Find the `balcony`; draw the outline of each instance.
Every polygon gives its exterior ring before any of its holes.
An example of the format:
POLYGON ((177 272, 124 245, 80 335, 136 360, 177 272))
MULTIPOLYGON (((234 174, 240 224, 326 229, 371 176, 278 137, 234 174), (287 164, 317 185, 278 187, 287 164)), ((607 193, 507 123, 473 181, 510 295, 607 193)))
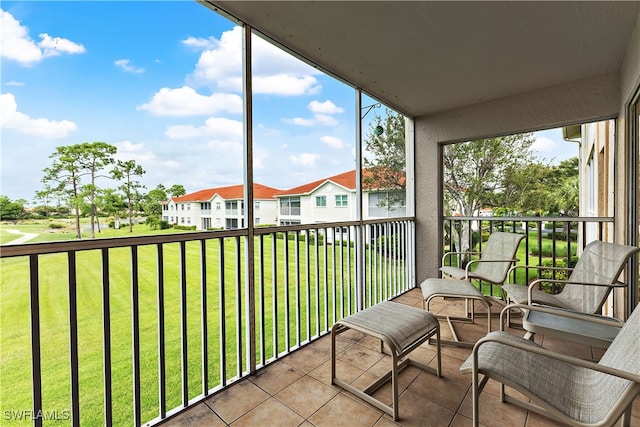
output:
MULTIPOLYGON (((335 321, 388 298, 421 308, 420 291, 415 288, 414 249, 414 221, 408 217, 399 219, 255 229, 254 239, 249 239, 245 230, 188 233, 171 235, 3 246, 3 318, 11 320, 11 340, 4 341, 3 360, 0 374, 13 384, 11 394, 2 396, 5 409, 60 414, 78 424, 137 425, 176 425, 201 419, 205 424, 269 424, 278 418, 285 425, 299 425, 306 420, 315 425, 335 425, 355 416, 352 426, 392 422, 379 411, 330 385, 328 332, 335 321), (336 227, 347 236, 336 240, 336 227)), ((456 371, 469 351, 446 346, 443 351, 444 379, 438 379, 410 368, 402 373, 401 424, 456 425, 469 422, 468 392, 471 380, 456 371)), ((340 335, 339 376, 350 376, 355 384, 368 381, 384 367, 387 358, 379 354, 376 343, 353 331, 340 335)), ((464 222, 484 232, 519 228, 525 234, 525 253, 542 234, 542 218, 454 218, 446 218, 444 228, 457 228, 464 222), (529 219, 538 225, 528 228, 529 219)), ((553 264, 565 259, 579 243, 571 239, 571 230, 597 229, 602 238, 613 219, 556 218, 543 220, 570 232, 552 234, 553 264)), ((530 425, 537 417, 485 397, 485 420, 499 418, 504 425, 530 425)), ((600 351, 539 336, 545 346, 589 358, 598 358, 600 351)), ((486 333, 485 324, 461 326, 462 339, 477 339, 486 333)), ((434 358, 433 348, 426 344, 417 352, 426 364, 434 358)), ((432 310, 456 310, 457 302, 446 301, 432 310)), ((388 386, 377 393, 390 399, 388 386)), ((446 236, 441 250, 452 243, 446 236)), ((632 425, 640 425, 640 413, 632 425)))
MULTIPOLYGON (((389 415, 330 383, 330 337, 325 336, 262 369, 253 375, 214 395, 161 425, 165 426, 204 425, 300 425, 331 426, 343 425, 364 427, 392 425, 409 426, 458 426, 471 425, 470 376, 460 374, 458 368, 472 350, 448 346, 444 346, 442 352, 443 378, 437 378, 414 367, 403 370, 400 375, 400 420, 394 423, 389 415)), ((390 356, 379 354, 379 341, 353 330, 338 336, 338 376, 351 378, 351 383, 358 387, 366 386, 390 367, 390 356)), ((484 425, 526 426, 552 426, 556 424, 545 418, 512 405, 500 403, 498 385, 492 379, 481 396, 480 418, 484 425)), ((549 337, 536 336, 536 341, 551 349, 582 358, 596 360, 601 356, 602 350, 583 345, 572 344, 549 337)), ((485 325, 481 323, 460 326, 456 329, 462 339, 478 339, 486 333, 485 325)), ((396 297, 395 301, 417 307, 422 307, 421 292, 416 288, 396 297)), ((461 301, 446 301, 433 306, 431 310, 453 314, 465 312, 461 301)), ((435 357, 435 346, 425 344, 411 356, 429 365, 435 357)), ((375 398, 391 403, 391 390, 388 384, 375 393, 375 398)), ((640 397, 634 406, 631 426, 640 426, 640 397)), ((451 338, 448 329, 442 328, 443 338, 451 338)), ((513 334, 523 335, 522 329, 509 329, 513 334)))

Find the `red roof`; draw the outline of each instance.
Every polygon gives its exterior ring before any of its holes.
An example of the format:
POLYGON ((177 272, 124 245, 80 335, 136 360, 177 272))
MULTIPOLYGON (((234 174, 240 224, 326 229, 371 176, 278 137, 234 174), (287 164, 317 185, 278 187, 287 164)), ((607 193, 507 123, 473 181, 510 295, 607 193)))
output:
MULTIPOLYGON (((356 190, 356 170, 351 170, 337 175, 315 181, 277 193, 277 196, 298 195, 302 195, 311 193, 323 184, 327 182, 331 182, 352 191, 356 190)), ((364 177, 370 177, 372 173, 369 169, 363 169, 362 173, 364 177)), ((370 190, 376 187, 373 185, 368 185, 365 183, 362 188, 370 190)), ((404 182, 404 173, 402 173, 401 181, 404 182)))
MULTIPOLYGON (((177 203, 186 202, 198 202, 209 201, 216 195, 226 200, 241 199, 244 197, 244 185, 233 185, 235 186, 220 187, 201 190, 181 196, 172 198, 173 201, 177 203)), ((276 193, 278 193, 282 190, 256 183, 253 184, 254 199, 273 199, 276 193)))
POLYGON ((356 187, 355 170, 351 170, 334 176, 315 181, 277 193, 277 196, 289 195, 308 194, 310 193, 326 182, 332 182, 355 192, 356 187))

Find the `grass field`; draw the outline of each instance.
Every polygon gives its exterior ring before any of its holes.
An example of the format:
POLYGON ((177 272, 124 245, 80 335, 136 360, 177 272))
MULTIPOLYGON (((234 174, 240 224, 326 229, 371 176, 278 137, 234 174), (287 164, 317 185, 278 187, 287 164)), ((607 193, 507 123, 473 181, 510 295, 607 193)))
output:
MULTIPOLYGON (((324 269, 320 269, 320 279, 317 284, 314 273, 305 281, 307 260, 304 244, 289 242, 289 266, 299 265, 299 271, 290 266, 288 287, 284 287, 284 240, 277 239, 278 256, 272 258, 271 237, 266 237, 264 243, 264 288, 257 286, 257 298, 262 295, 265 302, 265 331, 264 342, 265 360, 319 332, 316 326, 334 323, 333 302, 335 297, 337 315, 341 316, 342 305, 354 305, 350 284, 355 283, 354 262, 347 268, 348 249, 336 247, 334 266, 334 247, 330 245, 327 259, 329 288, 324 289, 324 269), (277 259, 278 286, 274 289, 272 278, 272 259, 277 259), (322 316, 315 319, 316 305, 322 316), (333 270, 338 272, 334 283, 333 270), (301 319, 299 329, 295 321, 301 319)), ((245 364, 245 356, 236 352, 238 340, 244 345, 246 323, 244 271, 236 281, 236 264, 244 266, 243 249, 236 239, 226 238, 222 246, 225 260, 224 283, 220 280, 219 260, 221 247, 217 239, 206 242, 207 272, 207 350, 209 354, 208 378, 210 388, 237 376, 239 362, 245 364)), ((2 331, 0 342, 0 397, 2 410, 27 410, 31 408, 31 394, 29 282, 27 258, 1 259, 0 298, 0 324, 2 331)), ((70 410, 69 295, 65 255, 40 256, 40 305, 43 384, 43 410, 61 412, 70 410)), ((104 416, 101 260, 98 250, 77 253, 78 340, 80 383, 80 418, 83 425, 101 425, 104 416)), ((128 248, 109 250, 110 300, 114 425, 130 425, 133 411, 132 350, 132 302, 130 252, 128 248)), ((139 247, 139 291, 141 391, 142 420, 148 420, 158 416, 158 266, 155 246, 139 247)), ((181 404, 181 285, 179 244, 165 244, 164 249, 164 311, 167 409, 181 404)), ((201 337, 202 299, 199 242, 186 243, 186 283, 189 396, 201 394, 202 352, 203 343, 201 337)), ((309 265, 315 266, 315 252, 308 253, 309 265)), ((36 225, 18 228, 22 231, 34 232, 36 225)), ((28 421, 21 423, 12 421, 10 425, 31 425, 28 421)), ((145 234, 142 224, 133 228, 145 234)), ((319 264, 324 265, 324 255, 321 250, 319 264)), ((51 425, 62 425, 69 422, 62 420, 51 425)), ((259 304, 256 308, 257 317, 261 316, 259 304)))

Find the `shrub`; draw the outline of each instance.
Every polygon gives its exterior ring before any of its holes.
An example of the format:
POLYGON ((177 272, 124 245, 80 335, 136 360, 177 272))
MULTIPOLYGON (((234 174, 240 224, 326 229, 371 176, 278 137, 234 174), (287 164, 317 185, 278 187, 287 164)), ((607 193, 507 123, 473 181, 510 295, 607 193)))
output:
POLYGON ((183 225, 174 225, 173 227, 174 229, 190 231, 194 231, 196 230, 196 226, 194 225, 189 226, 183 225))
MULTIPOLYGON (((566 280, 568 277, 568 272, 564 270, 555 270, 542 268, 540 271, 540 279, 547 279, 566 280)), ((540 289, 552 294, 556 294, 562 291, 564 286, 561 284, 550 282, 540 282, 540 289)), ((553 267, 553 259, 546 259, 542 261, 542 267, 553 267)), ((562 268, 566 268, 566 262, 562 259, 557 259, 555 267, 562 268)))
POLYGON ((54 229, 61 229, 66 227, 65 224, 57 223, 50 223, 48 226, 49 228, 54 229))

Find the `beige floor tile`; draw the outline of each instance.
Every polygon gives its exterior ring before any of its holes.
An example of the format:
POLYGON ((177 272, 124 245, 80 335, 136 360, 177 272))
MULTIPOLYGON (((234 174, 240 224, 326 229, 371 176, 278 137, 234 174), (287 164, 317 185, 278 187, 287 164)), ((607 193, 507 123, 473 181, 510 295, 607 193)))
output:
POLYGON ((280 360, 272 363, 263 369, 259 370, 255 375, 250 377, 249 380, 271 395, 275 394, 300 378, 305 374, 280 360))
POLYGON ((170 425, 177 427, 216 427, 220 426, 221 427, 226 425, 214 412, 214 411, 203 402, 188 409, 170 420, 170 425))
POLYGON ((374 425, 382 416, 383 412, 373 408, 342 393, 339 393, 330 401, 307 420, 317 427, 332 427, 339 426, 362 427, 369 427, 374 425))
POLYGON ((326 361, 330 359, 331 356, 312 347, 308 346, 294 352, 281 360, 288 365, 293 367, 306 374, 315 369, 326 361))
MULTIPOLYGON (((336 377, 345 382, 350 383, 363 374, 365 371, 350 364, 336 362, 336 377)), ((327 361, 308 374, 309 375, 327 385, 331 385, 331 362, 327 361)))
MULTIPOLYGON (((527 411, 514 405, 506 403, 501 403, 497 397, 484 392, 480 394, 479 407, 480 423, 493 426, 524 426, 527 411)), ((471 393, 468 393, 458 411, 458 413, 468 418, 472 418, 472 402, 471 393)))
POLYGON ((405 427, 419 427, 423 426, 438 427, 444 427, 449 425, 455 415, 455 411, 446 408, 430 400, 421 397, 409 391, 407 391, 400 396, 398 404, 399 406, 399 418, 398 423, 405 427))
POLYGON ((298 426, 305 422, 304 418, 274 398, 270 398, 231 424, 234 427, 240 427, 244 426, 249 427, 267 426, 272 427, 287 427, 298 426))
POLYGON ((227 423, 231 423, 251 410, 263 402, 270 398, 270 395, 248 380, 243 380, 238 383, 209 398, 205 402, 211 408, 227 423))
POLYGON ((559 423, 554 421, 549 418, 543 416, 529 411, 526 422, 525 427, 550 427, 563 426, 566 424, 559 423))
POLYGON ((354 366, 365 371, 372 367, 375 364, 385 356, 378 351, 357 344, 349 348, 335 357, 338 365, 346 363, 354 366))
POLYGON ((280 392, 275 396, 278 400, 301 415, 305 418, 309 417, 334 397, 339 391, 335 388, 326 385, 312 377, 308 376, 304 376, 280 392))

